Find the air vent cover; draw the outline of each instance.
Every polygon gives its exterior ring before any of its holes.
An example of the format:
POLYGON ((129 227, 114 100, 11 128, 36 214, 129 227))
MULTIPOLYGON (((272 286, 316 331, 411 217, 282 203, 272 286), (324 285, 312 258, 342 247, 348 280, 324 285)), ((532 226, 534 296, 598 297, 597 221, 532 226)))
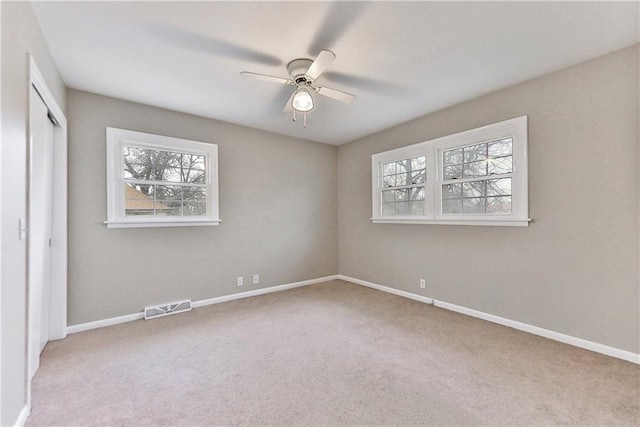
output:
POLYGON ((160 317, 186 311, 190 311, 192 308, 191 300, 183 300, 185 301, 180 301, 161 305, 145 307, 144 312, 144 317, 146 320, 158 317, 160 317))

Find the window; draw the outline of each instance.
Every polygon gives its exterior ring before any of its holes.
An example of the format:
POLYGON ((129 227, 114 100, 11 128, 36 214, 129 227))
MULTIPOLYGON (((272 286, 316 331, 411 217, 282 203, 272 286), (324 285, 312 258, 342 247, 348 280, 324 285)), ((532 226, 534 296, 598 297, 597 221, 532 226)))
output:
POLYGON ((383 215, 402 215, 407 214, 424 215, 424 204, 426 177, 426 158, 424 155, 411 158, 388 162, 382 165, 383 178, 382 201, 382 211, 383 215))
POLYGON ((403 223, 528 226, 527 139, 527 116, 502 122, 381 153, 372 155, 372 198, 373 204, 372 221, 378 223, 403 223))
POLYGON ((107 178, 108 218, 106 223, 109 228, 138 227, 153 227, 215 225, 219 225, 218 205, 217 145, 114 128, 107 128, 106 136, 107 146, 107 178))

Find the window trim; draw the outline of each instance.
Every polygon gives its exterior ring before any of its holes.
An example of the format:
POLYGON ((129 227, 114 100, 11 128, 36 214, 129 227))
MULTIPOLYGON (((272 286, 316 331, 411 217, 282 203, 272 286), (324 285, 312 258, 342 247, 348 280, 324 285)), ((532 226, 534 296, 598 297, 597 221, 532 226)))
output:
POLYGON ((406 146, 372 155, 372 213, 371 222, 377 223, 431 224, 458 225, 507 226, 527 226, 531 220, 528 217, 528 156, 527 151, 528 115, 516 118, 406 146), (442 214, 442 194, 443 173, 442 160, 443 152, 453 148, 482 143, 512 137, 512 150, 513 170, 510 175, 512 180, 512 214, 484 214, 480 215, 442 214), (382 165, 389 162, 423 155, 427 156, 427 178, 425 200, 425 215, 383 216, 381 211, 382 165))
POLYGON ((107 166, 107 219, 104 223, 110 228, 172 227, 193 226, 214 226, 222 223, 219 217, 218 170, 218 145, 214 144, 116 128, 106 127, 107 166), (206 169, 205 186, 207 190, 207 216, 166 216, 125 216, 124 205, 124 160, 123 151, 124 145, 135 146, 162 150, 204 155, 206 160, 206 169))

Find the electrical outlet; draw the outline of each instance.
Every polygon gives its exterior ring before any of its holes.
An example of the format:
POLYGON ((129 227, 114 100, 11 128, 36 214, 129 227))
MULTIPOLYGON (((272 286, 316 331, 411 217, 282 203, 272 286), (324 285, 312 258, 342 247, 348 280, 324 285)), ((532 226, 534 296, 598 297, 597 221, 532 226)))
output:
POLYGON ((238 277, 237 280, 237 286, 243 286, 243 277, 238 277))
POLYGON ((420 279, 420 288, 422 289, 426 289, 426 280, 424 279, 420 279))
POLYGON ((253 277, 253 284, 258 284, 259 282, 259 274, 254 274, 253 277))

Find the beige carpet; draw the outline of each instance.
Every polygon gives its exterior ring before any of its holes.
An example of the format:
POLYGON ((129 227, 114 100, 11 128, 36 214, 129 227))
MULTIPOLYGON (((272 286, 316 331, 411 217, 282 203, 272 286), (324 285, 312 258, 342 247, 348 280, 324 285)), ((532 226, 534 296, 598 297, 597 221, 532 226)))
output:
POLYGON ((26 425, 127 425, 611 425, 640 425, 640 367, 632 364, 410 300, 340 281, 336 281, 197 309, 189 313, 147 321, 140 321, 72 335, 65 340, 49 343, 43 353, 41 367, 33 382, 32 414, 26 425))

